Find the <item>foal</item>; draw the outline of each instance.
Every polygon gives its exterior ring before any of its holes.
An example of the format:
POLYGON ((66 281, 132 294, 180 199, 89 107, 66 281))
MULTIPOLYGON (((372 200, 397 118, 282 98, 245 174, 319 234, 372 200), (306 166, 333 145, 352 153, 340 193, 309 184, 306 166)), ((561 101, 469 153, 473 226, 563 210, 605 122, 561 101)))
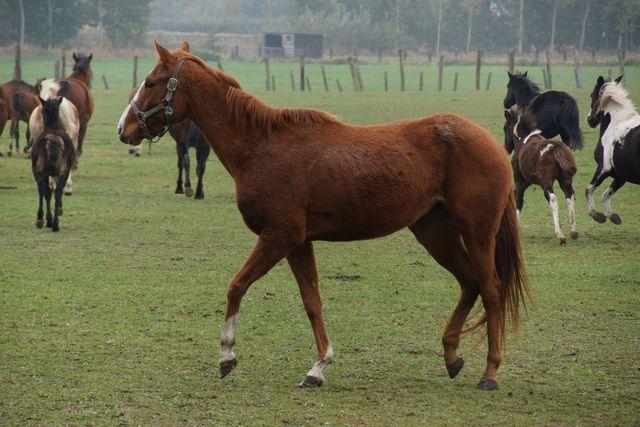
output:
POLYGON ((204 199, 202 179, 206 168, 206 162, 211 151, 211 147, 204 136, 193 122, 187 120, 175 125, 170 126, 169 133, 176 142, 178 176, 175 194, 184 194, 188 197, 194 196, 193 190, 191 186, 190 175, 190 167, 189 148, 195 148, 197 161, 196 170, 198 180, 194 199, 204 199), (184 187, 183 189, 183 170, 185 174, 184 187))
POLYGON ((543 190, 552 212, 555 232, 561 244, 566 244, 566 239, 560 225, 557 199, 553 190, 554 181, 558 182, 566 197, 569 212, 568 216, 571 236, 574 240, 578 238, 575 221, 575 199, 572 181, 577 169, 574 157, 570 150, 564 143, 544 138, 527 117, 523 116, 514 109, 505 110, 505 149, 510 153, 514 152, 511 160, 516 188, 516 208, 519 221, 524 202, 524 193, 531 184, 539 185, 543 190))
POLYGON ((76 153, 72 141, 61 122, 60 115, 60 107, 63 97, 56 97, 47 100, 41 99, 42 107, 37 114, 41 114, 44 125, 44 129, 32 146, 31 151, 32 171, 38 187, 39 203, 36 226, 41 229, 43 225, 43 197, 45 198, 47 207, 46 226, 51 228, 54 232, 59 231, 59 215, 62 215, 62 193, 76 158, 76 153), (55 182, 55 199, 54 214, 52 218, 50 207, 52 189, 48 182, 51 177, 55 182))

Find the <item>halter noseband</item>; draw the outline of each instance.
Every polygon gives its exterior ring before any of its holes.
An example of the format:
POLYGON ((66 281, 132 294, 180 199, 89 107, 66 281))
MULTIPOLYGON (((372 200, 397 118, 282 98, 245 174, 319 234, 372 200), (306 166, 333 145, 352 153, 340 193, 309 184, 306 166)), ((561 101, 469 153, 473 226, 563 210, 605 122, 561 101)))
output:
POLYGON ((155 143, 169 130, 168 118, 173 115, 174 110, 171 106, 171 101, 178 86, 178 76, 186 58, 179 59, 172 77, 168 81, 165 94, 159 103, 147 111, 140 111, 134 99, 131 100, 130 105, 136 117, 139 126, 145 138, 155 143), (147 126, 146 122, 149 117, 160 111, 164 111, 165 121, 165 125, 159 134, 152 135, 147 126))

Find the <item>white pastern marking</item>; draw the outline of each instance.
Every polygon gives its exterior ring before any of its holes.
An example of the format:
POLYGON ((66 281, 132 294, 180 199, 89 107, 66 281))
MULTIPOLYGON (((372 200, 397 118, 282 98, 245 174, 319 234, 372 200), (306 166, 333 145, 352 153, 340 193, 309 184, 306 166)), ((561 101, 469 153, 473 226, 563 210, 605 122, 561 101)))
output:
POLYGON ((520 218, 521 214, 520 210, 516 209, 517 220, 519 227, 521 224, 521 220, 520 218))
POLYGON ((324 357, 318 360, 307 374, 307 376, 310 376, 318 378, 322 380, 324 379, 323 374, 324 369, 330 364, 334 361, 334 356, 333 349, 330 343, 324 357))
POLYGON ((233 349, 235 342, 236 331, 237 325, 238 315, 237 313, 225 320, 220 339, 221 347, 220 360, 221 362, 235 359, 235 355, 233 349))
POLYGON ((542 156, 553 148, 553 145, 551 144, 547 144, 540 152, 540 158, 542 158, 542 156))
POLYGON ((554 228, 556 235, 559 239, 563 239, 565 237, 562 232, 560 224, 559 215, 559 211, 557 198, 554 193, 550 193, 549 198, 549 205, 551 209, 553 218, 554 228))
POLYGON ((587 193, 588 207, 589 212, 595 212, 596 210, 595 204, 593 196, 595 188, 593 185, 589 184, 587 189, 587 193))
MULTIPOLYGON (((119 131, 120 133, 124 126, 124 123, 129 112, 131 108, 130 103, 128 103, 121 116, 118 122, 117 127, 118 133, 119 131)), ((142 89, 144 86, 144 81, 143 81, 140 86, 137 90, 132 100, 137 102, 142 89)))
POLYGON ((569 221, 570 231, 575 233, 576 229, 575 210, 575 196, 571 196, 571 197, 566 199, 568 207, 569 221))
POLYGON ((614 212, 613 211, 611 201, 613 194, 610 187, 603 193, 602 197, 602 201, 605 209, 605 216, 609 218, 614 212))

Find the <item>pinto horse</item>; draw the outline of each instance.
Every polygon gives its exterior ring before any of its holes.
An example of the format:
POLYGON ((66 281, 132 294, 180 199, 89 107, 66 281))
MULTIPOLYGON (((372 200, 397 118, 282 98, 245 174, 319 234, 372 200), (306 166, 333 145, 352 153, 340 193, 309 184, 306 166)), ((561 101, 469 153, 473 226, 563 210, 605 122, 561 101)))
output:
POLYGON ((88 55, 73 53, 74 64, 72 73, 69 77, 58 80, 64 90, 59 93, 73 103, 78 111, 80 128, 79 128, 77 148, 77 160, 83 152, 83 144, 86 134, 88 123, 92 116, 94 109, 94 103, 93 96, 89 87, 92 75, 92 71, 90 65, 93 57, 92 53, 88 55))
POLYGON ((536 122, 544 137, 550 139, 559 134, 563 142, 573 150, 582 148, 584 143, 579 124, 579 112, 576 100, 569 93, 551 90, 543 93, 527 76, 527 72, 513 74, 508 72, 509 80, 507 87, 507 94, 503 102, 505 109, 509 109, 516 104, 519 111, 532 117, 536 122))
POLYGON ((505 110, 505 148, 509 153, 513 152, 512 163, 516 187, 515 192, 518 221, 524 204, 524 194, 527 188, 533 184, 539 185, 543 190, 552 213, 554 230, 561 245, 566 244, 566 239, 562 231, 559 218, 558 202, 553 189, 553 183, 557 181, 564 194, 568 205, 570 233, 573 240, 578 238, 575 220, 575 199, 573 185, 573 178, 577 170, 575 159, 569 148, 561 142, 544 138, 531 120, 514 109, 505 110))
POLYGON ((158 138, 171 124, 190 119, 198 126, 235 182, 237 205, 248 228, 259 236, 253 251, 227 289, 227 309, 221 335, 220 378, 228 375, 238 363, 234 352, 240 302, 250 286, 286 257, 297 282, 316 342, 318 359, 299 386, 313 387, 322 385, 324 369, 335 359, 324 325, 313 241, 351 241, 381 237, 408 227, 432 256, 458 280, 462 293, 442 337, 445 366, 453 379, 465 364, 457 351, 464 322, 480 295, 486 312, 471 329, 487 326, 488 352, 486 367, 478 388, 486 390, 497 390, 496 374, 502 358, 507 323, 517 327, 520 305, 529 291, 521 253, 510 166, 506 152, 486 129, 458 115, 443 113, 424 118, 369 126, 350 125, 325 112, 309 109, 278 109, 267 105, 243 90, 233 77, 208 66, 203 60, 187 52, 188 43, 180 50, 170 51, 156 43, 159 59, 119 121, 117 129, 121 142, 138 146, 144 138, 158 138))
POLYGON ((614 81, 610 78, 599 76, 591 94, 591 110, 587 119, 588 124, 593 128, 600 126, 600 136, 594 152, 594 158, 597 164, 597 168, 591 181, 585 192, 588 202, 589 215, 598 222, 604 223, 608 217, 614 224, 621 224, 622 220, 618 214, 613 211, 611 203, 612 196, 627 182, 640 184, 640 117, 633 104, 628 98, 628 94, 621 84, 622 75, 614 81), (608 177, 612 177, 613 181, 610 186, 602 195, 602 201, 605 208, 604 214, 597 211, 593 198, 594 190, 608 177))

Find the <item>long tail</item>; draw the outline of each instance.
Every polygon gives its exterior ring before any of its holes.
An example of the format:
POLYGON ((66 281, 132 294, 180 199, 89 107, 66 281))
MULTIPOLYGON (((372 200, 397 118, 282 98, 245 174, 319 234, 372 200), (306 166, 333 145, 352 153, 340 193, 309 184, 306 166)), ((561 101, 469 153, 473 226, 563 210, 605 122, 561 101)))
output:
MULTIPOLYGON (((531 300, 531 294, 522 256, 520 244, 519 228, 517 220, 514 193, 511 192, 501 220, 500 226, 497 234, 494 259, 496 271, 500 281, 500 320, 499 334, 500 346, 504 347, 507 324, 509 324, 514 332, 517 332, 520 316, 520 303, 526 308, 526 299, 531 300)), ((463 331, 463 335, 468 335, 479 330, 485 326, 487 321, 487 316, 484 312, 481 317, 471 326, 463 331)), ((480 344, 482 338, 475 343, 480 344)), ((486 334, 486 328, 483 333, 486 334)))
POLYGON ((18 92, 13 95, 12 100, 12 105, 13 111, 17 113, 17 112, 21 110, 22 98, 22 93, 18 92))
POLYGON ((496 238, 495 257, 495 268, 501 284, 500 291, 501 296, 500 303, 501 320, 500 325, 500 343, 504 346, 504 337, 507 323, 511 325, 513 332, 517 331, 520 317, 520 303, 526 308, 526 300, 532 298, 522 256, 520 243, 519 228, 516 215, 515 197, 512 191, 504 211, 496 238))
POLYGON ((580 127, 580 120, 577 102, 572 98, 565 98, 556 119, 558 124, 568 136, 568 141, 563 141, 568 145, 571 150, 582 149, 584 144, 583 137, 580 127))
POLYGON ((577 171, 575 159, 571 151, 564 147, 560 146, 556 146, 554 150, 554 156, 560 167, 563 174, 567 177, 573 177, 577 171))

